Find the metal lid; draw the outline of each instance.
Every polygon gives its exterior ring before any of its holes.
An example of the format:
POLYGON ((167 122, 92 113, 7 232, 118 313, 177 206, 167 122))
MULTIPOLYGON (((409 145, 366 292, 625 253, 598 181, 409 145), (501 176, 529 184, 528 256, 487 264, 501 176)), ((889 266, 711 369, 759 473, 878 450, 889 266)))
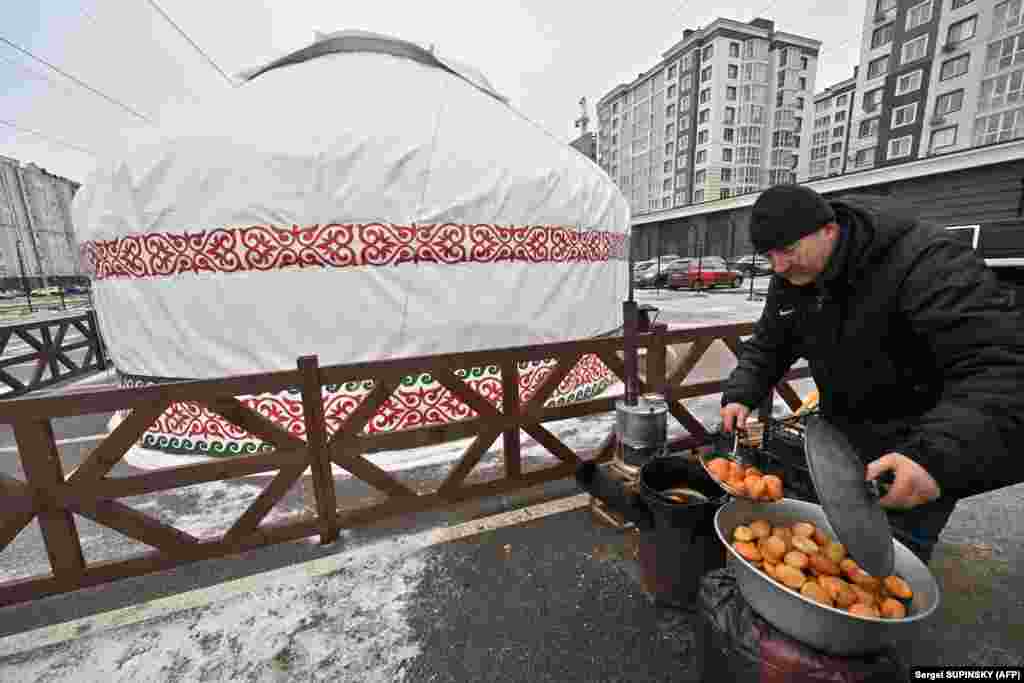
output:
POLYGON ((865 480, 866 466, 859 457, 853 445, 844 433, 820 416, 813 416, 807 420, 805 432, 805 447, 809 469, 817 493, 829 522, 853 559, 868 573, 881 578, 892 574, 894 563, 894 541, 886 513, 878 503, 877 489, 865 480))

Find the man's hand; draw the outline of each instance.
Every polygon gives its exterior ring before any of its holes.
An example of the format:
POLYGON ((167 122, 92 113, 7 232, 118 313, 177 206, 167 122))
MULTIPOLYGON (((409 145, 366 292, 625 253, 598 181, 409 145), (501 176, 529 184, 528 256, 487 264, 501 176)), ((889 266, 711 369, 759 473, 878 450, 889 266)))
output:
POLYGON ((897 509, 910 509, 937 499, 941 494, 941 490, 937 482, 922 466, 901 453, 889 453, 868 464, 866 480, 874 480, 886 471, 893 471, 895 479, 887 495, 878 501, 883 507, 897 509))
POLYGON ((744 426, 752 410, 745 405, 738 403, 730 403, 720 409, 720 413, 723 425, 722 428, 724 432, 729 433, 737 426, 744 426))

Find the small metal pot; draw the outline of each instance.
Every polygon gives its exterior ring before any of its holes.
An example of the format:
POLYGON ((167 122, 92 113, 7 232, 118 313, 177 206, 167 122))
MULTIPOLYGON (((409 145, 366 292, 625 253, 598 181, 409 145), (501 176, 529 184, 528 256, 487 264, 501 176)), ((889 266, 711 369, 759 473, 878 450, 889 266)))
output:
POLYGON ((821 506, 788 498, 767 506, 740 499, 733 499, 718 510, 715 516, 715 528, 720 540, 728 550, 728 563, 735 574, 741 593, 755 611, 779 629, 797 640, 829 653, 844 656, 874 653, 892 647, 896 640, 912 632, 936 611, 940 602, 939 587, 927 566, 902 544, 895 540, 895 573, 907 581, 914 593, 907 617, 902 619, 859 617, 838 609, 822 605, 779 584, 747 563, 732 546, 734 528, 762 518, 773 525, 790 525, 799 521, 811 522, 834 538, 837 538, 821 506))

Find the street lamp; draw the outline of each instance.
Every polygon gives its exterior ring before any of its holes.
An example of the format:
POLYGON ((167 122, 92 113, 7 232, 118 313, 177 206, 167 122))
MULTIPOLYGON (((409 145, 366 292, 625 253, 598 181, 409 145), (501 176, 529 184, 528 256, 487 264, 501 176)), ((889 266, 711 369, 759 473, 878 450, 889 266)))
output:
POLYGON ((24 291, 26 295, 30 314, 34 312, 31 296, 31 289, 26 275, 25 266, 21 249, 22 243, 20 237, 16 241, 16 247, 24 291))

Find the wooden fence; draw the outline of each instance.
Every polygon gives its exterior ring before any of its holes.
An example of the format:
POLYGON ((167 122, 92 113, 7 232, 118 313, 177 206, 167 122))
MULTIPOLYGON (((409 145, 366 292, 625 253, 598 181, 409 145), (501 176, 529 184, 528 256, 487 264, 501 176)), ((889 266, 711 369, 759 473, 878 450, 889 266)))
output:
MULTIPOLYGON (((0 423, 12 424, 25 481, 0 474, 0 553, 34 519, 38 519, 53 572, 0 584, 1 606, 314 535, 328 543, 338 538, 340 528, 370 523, 390 516, 447 506, 470 499, 486 497, 572 476, 581 461, 610 459, 615 445, 613 434, 594 452, 576 453, 543 426, 547 422, 613 411, 617 396, 554 407, 545 402, 582 357, 592 353, 621 378, 623 338, 604 338, 524 347, 320 367, 315 356, 300 357, 295 370, 125 389, 101 389, 61 396, 25 397, 0 402, 0 423), (173 402, 197 402, 274 446, 273 451, 112 477, 108 474, 147 428, 173 402), (131 507, 118 499, 198 484, 276 471, 260 494, 226 532, 215 538, 198 538, 131 507), (457 423, 383 434, 366 435, 363 429, 404 378, 427 372, 477 415, 457 423), (444 479, 433 491, 415 491, 365 457, 369 452, 429 445, 466 437, 474 438, 444 479), (131 409, 130 413, 72 472, 64 473, 51 425, 54 418, 131 409), (155 549, 123 560, 86 563, 73 514, 81 515, 155 549), (287 389, 301 391, 307 438, 299 438, 242 404, 235 396, 275 392, 287 389), (372 379, 373 389, 332 435, 327 434, 321 386, 372 379), (263 523, 267 513, 309 469, 316 508, 282 523, 263 523), (332 474, 333 463, 384 494, 385 498, 355 509, 339 509, 332 474), (518 395, 518 362, 556 359, 558 363, 527 402, 518 395), (463 380, 467 368, 494 366, 501 368, 503 394, 500 403, 475 391, 463 380), (467 483, 468 476, 499 436, 502 440, 503 477, 479 483, 467 483), (521 459, 520 429, 557 457, 557 464, 526 472, 521 459)), ((646 380, 639 389, 667 395, 672 414, 689 434, 671 445, 677 451, 706 443, 707 430, 680 401, 721 392, 723 378, 696 383, 685 382, 712 344, 719 339, 735 354, 753 324, 737 324, 639 335, 638 347, 645 349, 646 380), (669 375, 666 371, 666 347, 688 346, 669 375)), ((776 389, 793 410, 801 401, 787 381, 808 376, 806 370, 794 370, 776 389)))
POLYGON ((94 311, 90 310, 82 314, 54 319, 6 326, 0 329, 0 398, 10 398, 23 395, 51 385, 106 369, 107 362, 94 311), (32 351, 4 358, 12 341, 22 341, 32 351), (27 381, 15 377, 12 373, 14 366, 19 366, 32 363, 31 374, 27 381), (79 349, 87 349, 82 362, 76 362, 70 354, 79 349), (80 333, 82 339, 71 341, 67 336, 72 329, 80 333))

